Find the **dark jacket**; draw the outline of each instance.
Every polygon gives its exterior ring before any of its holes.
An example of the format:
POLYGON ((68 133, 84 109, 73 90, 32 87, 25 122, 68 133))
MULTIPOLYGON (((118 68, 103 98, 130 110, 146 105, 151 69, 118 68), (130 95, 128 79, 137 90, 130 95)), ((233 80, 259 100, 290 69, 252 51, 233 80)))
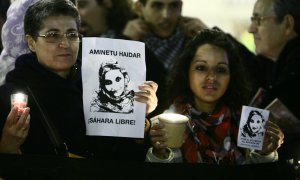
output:
POLYGON ((144 161, 144 159, 147 148, 143 143, 137 143, 135 139, 129 138, 101 137, 91 137, 85 135, 85 124, 83 108, 82 93, 82 87, 80 67, 80 63, 78 63, 77 71, 74 71, 69 78, 64 79, 48 70, 39 64, 34 54, 26 54, 18 58, 16 62, 16 68, 7 75, 6 84, 0 87, 0 104, 1 108, 0 117, 1 122, 0 126, 1 132, 5 121, 10 109, 10 94, 17 91, 25 92, 28 96, 28 107, 30 107, 30 113, 31 117, 29 133, 27 138, 21 148, 22 152, 26 154, 55 155, 54 147, 50 140, 45 127, 42 122, 43 118, 39 109, 37 103, 41 106, 47 118, 52 122, 63 142, 66 143, 70 152, 79 155, 86 157, 90 157, 101 158, 111 160, 119 160, 144 161), (34 102, 33 94, 37 102, 34 102))
POLYGON ((300 80, 300 53, 299 55, 300 49, 300 39, 299 37, 289 41, 284 48, 280 54, 276 62, 270 69, 272 69, 272 75, 267 78, 265 84, 265 88, 269 92, 268 96, 268 100, 272 100, 276 97, 280 99, 298 118, 300 121, 300 108, 299 104, 300 100, 300 86, 297 85, 300 80))

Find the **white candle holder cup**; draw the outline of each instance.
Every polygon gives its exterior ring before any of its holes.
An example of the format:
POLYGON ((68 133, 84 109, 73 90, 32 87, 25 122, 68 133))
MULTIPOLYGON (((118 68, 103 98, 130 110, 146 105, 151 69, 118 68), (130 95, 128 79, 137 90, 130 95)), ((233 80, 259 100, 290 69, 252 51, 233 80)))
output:
POLYGON ((180 114, 170 113, 163 113, 158 116, 159 122, 165 125, 166 135, 167 138, 166 145, 171 148, 180 148, 183 142, 183 135, 185 131, 186 125, 186 124, 189 119, 188 117, 180 114))

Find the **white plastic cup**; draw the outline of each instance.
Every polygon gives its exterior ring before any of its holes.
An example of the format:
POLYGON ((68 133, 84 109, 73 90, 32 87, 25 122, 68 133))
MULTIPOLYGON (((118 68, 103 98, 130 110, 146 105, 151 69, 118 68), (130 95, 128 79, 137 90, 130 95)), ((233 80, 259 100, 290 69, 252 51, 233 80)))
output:
POLYGON ((23 112, 27 106, 28 100, 28 96, 25 94, 21 93, 17 93, 15 94, 11 94, 11 107, 13 107, 17 106, 18 108, 18 112, 23 112))
POLYGON ((189 120, 187 116, 179 114, 173 113, 163 113, 158 116, 159 122, 165 125, 166 135, 167 141, 165 142, 168 147, 173 148, 180 148, 183 142, 183 137, 185 130, 187 121, 189 120))

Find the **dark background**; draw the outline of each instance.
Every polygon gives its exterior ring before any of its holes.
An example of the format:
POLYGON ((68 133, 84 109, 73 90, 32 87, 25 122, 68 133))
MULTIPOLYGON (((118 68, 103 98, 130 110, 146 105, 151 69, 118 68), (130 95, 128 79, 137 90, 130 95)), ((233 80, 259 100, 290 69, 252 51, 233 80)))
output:
POLYGON ((241 180, 249 179, 253 180, 264 179, 283 179, 285 180, 296 179, 296 173, 290 164, 283 162, 234 166, 223 166, 200 164, 172 164, 150 163, 122 162, 81 159, 47 156, 5 155, 1 154, 0 157, 0 177, 5 180, 16 179, 39 179, 43 180, 50 179, 128 179, 166 179, 170 180, 175 179, 180 179, 184 180, 191 179, 243 179, 241 180))

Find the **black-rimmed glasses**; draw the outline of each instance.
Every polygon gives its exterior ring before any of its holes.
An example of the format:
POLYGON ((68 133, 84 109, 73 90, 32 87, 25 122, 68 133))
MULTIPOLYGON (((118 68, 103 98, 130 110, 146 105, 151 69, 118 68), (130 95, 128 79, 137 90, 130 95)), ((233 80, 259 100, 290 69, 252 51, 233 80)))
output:
POLYGON ((262 21, 269 19, 275 18, 277 16, 271 15, 269 16, 253 16, 250 18, 252 23, 254 23, 258 26, 260 26, 262 21))
POLYGON ((62 42, 64 37, 70 42, 80 42, 80 40, 82 36, 80 33, 76 32, 70 32, 63 34, 61 34, 57 32, 47 32, 46 34, 42 35, 34 35, 37 37, 42 37, 44 38, 46 42, 51 43, 58 43, 62 42))

